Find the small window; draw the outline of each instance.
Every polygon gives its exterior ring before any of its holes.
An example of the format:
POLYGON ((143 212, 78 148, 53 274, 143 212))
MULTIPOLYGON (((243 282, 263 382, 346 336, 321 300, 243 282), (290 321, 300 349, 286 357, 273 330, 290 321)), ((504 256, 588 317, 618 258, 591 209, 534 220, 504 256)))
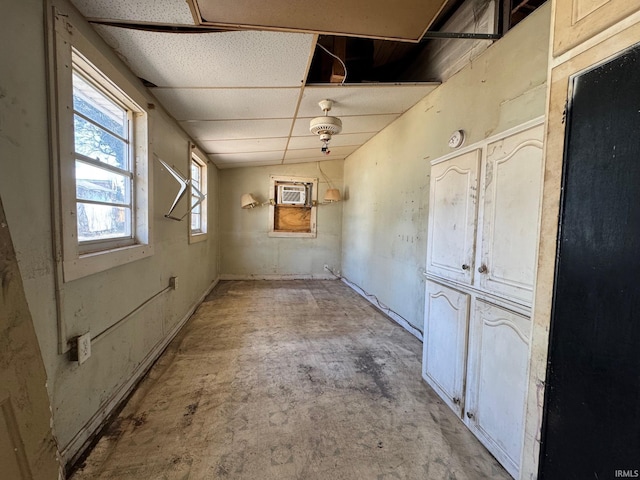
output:
POLYGON ((316 223, 317 193, 318 179, 310 178, 271 176, 270 189, 270 216, 270 225, 269 236, 276 237, 316 237, 316 223))
POLYGON ((207 231, 207 201, 201 199, 207 196, 207 164, 196 154, 192 152, 190 170, 191 181, 190 196, 191 200, 190 225, 190 243, 205 240, 207 231))

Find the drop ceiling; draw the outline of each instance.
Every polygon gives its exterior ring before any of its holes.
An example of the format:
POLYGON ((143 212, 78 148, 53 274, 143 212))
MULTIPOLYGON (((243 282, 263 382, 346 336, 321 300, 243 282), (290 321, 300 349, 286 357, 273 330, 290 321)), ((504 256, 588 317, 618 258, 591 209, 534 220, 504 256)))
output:
MULTIPOLYGON (((198 22, 185 0, 71 0, 81 13, 94 23, 94 28, 140 78, 144 80, 158 100, 219 168, 306 162, 345 158, 434 89, 439 83, 349 83, 348 74, 346 84, 306 84, 312 61, 316 53, 317 33, 298 33, 290 31, 246 30, 198 31, 198 22), (323 114, 317 103, 324 98, 335 101, 331 113, 343 121, 343 132, 332 138, 329 157, 320 153, 321 141, 308 130, 310 118, 323 114), (188 34, 155 30, 149 26, 191 26, 195 29, 188 34)), ((333 17, 339 16, 343 22, 334 25, 353 25, 346 34, 363 35, 359 27, 377 10, 370 7, 364 17, 356 7, 365 3, 352 0, 336 3, 333 17)), ((439 2, 407 0, 413 21, 405 24, 418 38, 433 19, 430 12, 419 27, 414 26, 416 15, 425 15, 422 3, 431 5, 439 2)), ((316 3, 308 6, 303 2, 295 2, 297 13, 320 19, 316 3)), ((200 1, 197 10, 210 22, 215 3, 200 1)), ((227 3, 225 12, 244 8, 254 11, 245 0, 227 3)), ((312 28, 302 21, 300 28, 325 31, 319 26, 312 28)), ((253 15, 246 22, 233 22, 247 24, 263 17, 253 15)), ((396 3, 386 2, 396 10, 402 10, 396 3)), ((403 21, 394 19, 391 23, 401 25, 403 21)), ((387 36, 381 32, 372 36, 387 36)), ((435 16, 440 7, 434 7, 435 16)))

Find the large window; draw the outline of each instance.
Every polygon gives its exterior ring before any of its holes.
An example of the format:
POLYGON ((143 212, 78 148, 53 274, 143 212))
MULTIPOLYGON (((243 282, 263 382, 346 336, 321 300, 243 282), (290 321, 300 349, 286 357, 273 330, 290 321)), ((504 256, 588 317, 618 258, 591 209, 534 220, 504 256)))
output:
POLYGON ((201 198, 207 196, 207 164, 196 153, 192 153, 190 168, 191 186, 190 190, 191 194, 190 231, 190 242, 202 241, 206 239, 207 227, 207 201, 201 198))
POLYGON ((55 23, 53 74, 56 80, 52 84, 52 103, 55 113, 55 161, 53 167, 56 179, 54 200, 57 245, 62 254, 64 281, 69 281, 151 255, 150 234, 149 146, 147 113, 141 105, 147 105, 147 100, 138 87, 134 86, 120 67, 114 65, 63 16, 56 16, 55 23))
POLYGON ((72 54, 73 63, 74 151, 78 241, 82 251, 96 250, 131 243, 133 238, 135 214, 133 210, 134 171, 132 159, 132 134, 131 127, 134 111, 107 91, 103 91, 95 80, 103 75, 89 65, 74 50, 72 54))

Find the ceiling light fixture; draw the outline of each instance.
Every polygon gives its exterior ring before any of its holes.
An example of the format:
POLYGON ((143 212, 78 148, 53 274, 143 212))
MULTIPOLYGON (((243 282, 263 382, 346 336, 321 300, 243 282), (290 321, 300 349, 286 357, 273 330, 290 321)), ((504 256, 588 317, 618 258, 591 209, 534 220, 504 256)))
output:
POLYGON ((311 133, 319 136, 323 144, 321 148, 322 153, 326 155, 330 155, 329 143, 333 135, 339 134, 342 130, 342 123, 340 119, 332 116, 328 116, 328 113, 331 109, 334 101, 325 99, 319 102, 320 108, 325 112, 325 116, 313 118, 310 123, 310 131, 311 133))

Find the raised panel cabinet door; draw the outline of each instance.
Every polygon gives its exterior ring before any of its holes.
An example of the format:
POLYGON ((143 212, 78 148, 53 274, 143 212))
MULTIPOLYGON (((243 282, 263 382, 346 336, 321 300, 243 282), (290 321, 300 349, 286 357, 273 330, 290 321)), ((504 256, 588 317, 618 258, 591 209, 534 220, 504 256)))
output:
POLYGON ((464 387, 469 306, 469 295, 433 282, 427 282, 425 309, 425 332, 423 346, 423 355, 422 376, 457 414, 461 416, 464 403, 464 387))
POLYGON ((553 55, 558 56, 601 32, 640 9, 640 3, 636 0, 564 0, 555 3, 555 21, 553 55))
POLYGON ((543 152, 542 148, 543 126, 539 125, 488 145, 483 182, 484 193, 482 203, 480 244, 478 248, 480 252, 477 272, 476 283, 484 290, 502 296, 511 297, 523 303, 530 304, 532 300, 535 275, 537 243, 539 228, 538 224, 543 174, 543 152))
POLYGON ((480 149, 469 152, 431 166, 429 221, 427 255, 427 272, 445 278, 468 284, 472 283, 476 227, 478 175, 480 160, 480 149))
POLYGON ((57 479, 59 471, 56 443, 51 430, 51 409, 45 384, 47 379, 45 369, 25 294, 16 256, 1 200, 0 198, 0 346, 0 431, 0 478, 15 480, 57 479))
POLYGON ((478 300, 473 308, 470 321, 467 392, 465 421, 469 427, 502 464, 510 474, 517 478, 520 465, 524 428, 529 356, 530 319, 497 306, 478 300))

